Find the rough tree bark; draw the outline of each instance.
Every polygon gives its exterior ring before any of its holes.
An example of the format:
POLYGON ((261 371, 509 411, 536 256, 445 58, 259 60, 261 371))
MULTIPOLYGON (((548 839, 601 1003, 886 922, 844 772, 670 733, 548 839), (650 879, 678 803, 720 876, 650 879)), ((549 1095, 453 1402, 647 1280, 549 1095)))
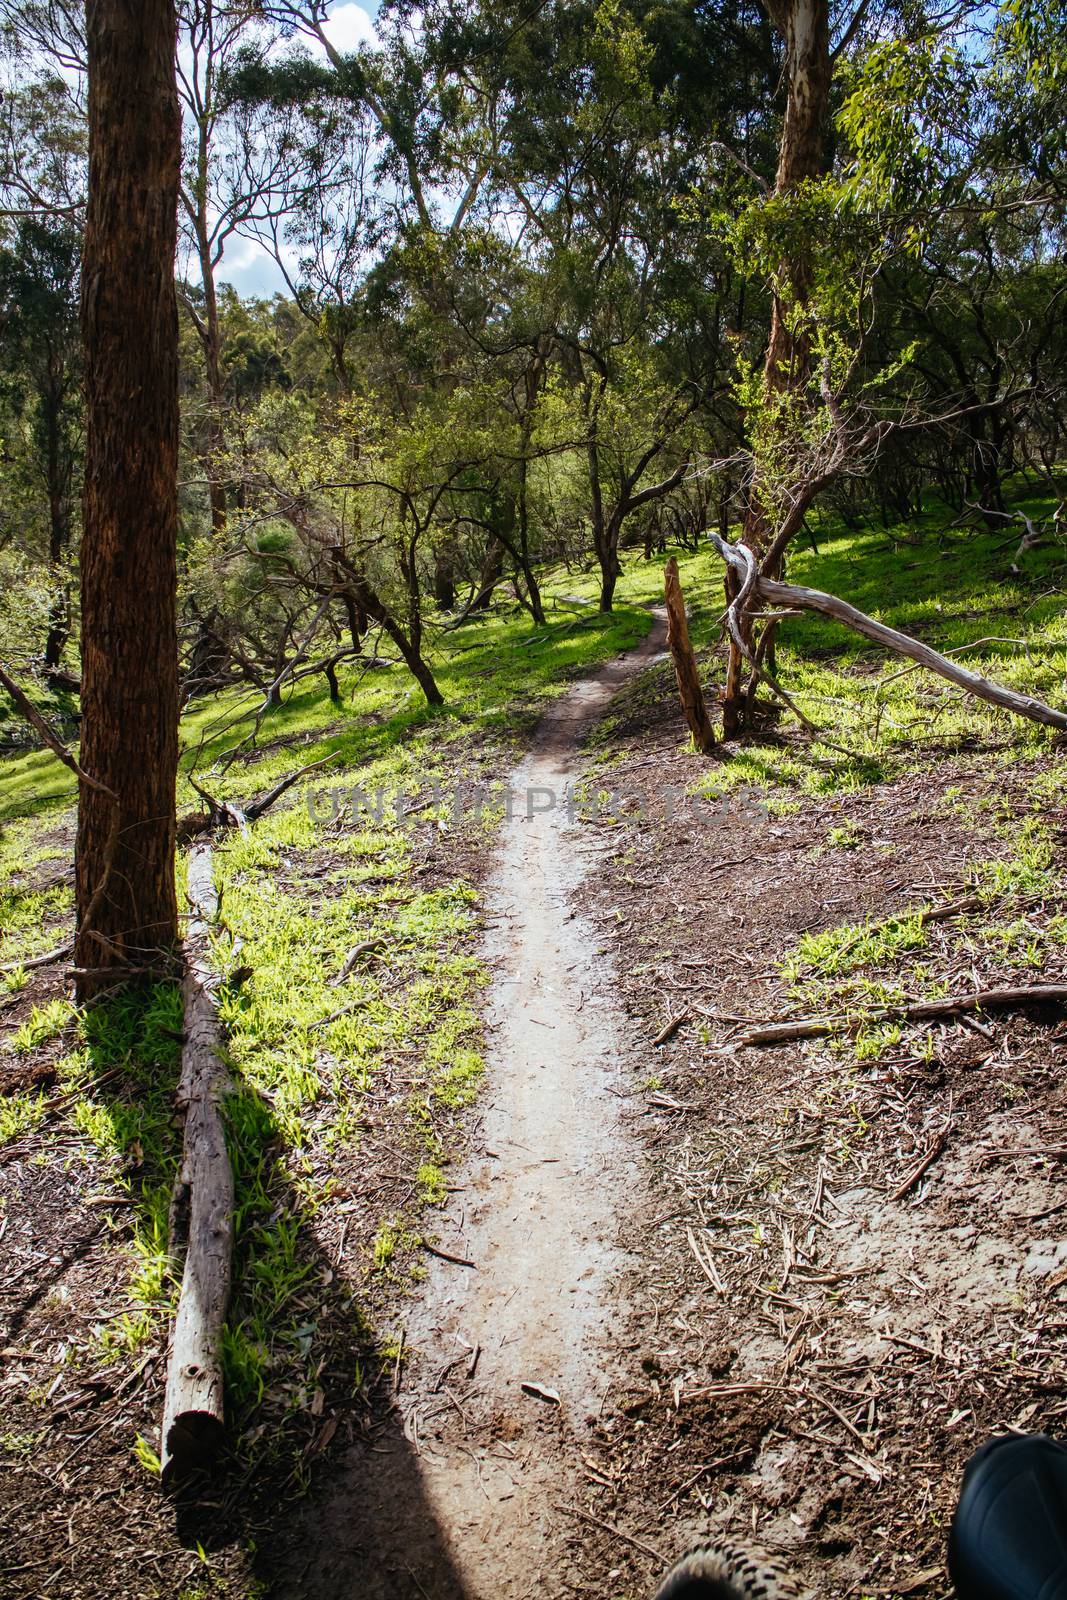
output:
POLYGON ((87 419, 81 587, 82 601, 82 766, 120 798, 119 834, 105 890, 89 927, 86 914, 105 869, 112 817, 104 792, 81 785, 76 853, 78 989, 83 1000, 120 976, 124 967, 159 964, 178 936, 174 872, 178 699, 176 575, 178 414, 177 325, 174 271, 180 154, 180 122, 175 82, 176 21, 173 0, 88 0, 86 16, 89 88, 89 186, 82 280, 82 323, 85 352, 87 419))
MULTIPOLYGON (((785 44, 786 109, 781 133, 774 193, 779 196, 824 173, 827 159, 828 105, 832 71, 829 24, 829 0, 765 0, 766 9, 785 44)), ((764 401, 773 402, 774 395, 803 389, 810 377, 811 351, 807 335, 792 331, 790 312, 806 303, 810 287, 810 263, 800 254, 782 264, 781 279, 789 304, 780 291, 772 295, 772 318, 763 376, 764 401)), ((762 562, 775 537, 774 519, 757 455, 745 511, 743 540, 762 562)), ((746 656, 731 639, 724 697, 724 736, 735 737, 744 723, 745 692, 742 682, 746 656)), ((752 645, 752 620, 746 609, 738 620, 744 640, 752 645)), ((726 602, 733 602, 737 592, 735 571, 726 569, 726 602)), ((777 578, 782 563, 778 558, 766 575, 777 578)))
POLYGON ((65 364, 54 354, 49 363, 51 380, 47 397, 42 409, 46 440, 46 478, 49 509, 49 572, 52 591, 44 658, 47 673, 58 671, 71 626, 69 582, 63 567, 70 541, 71 506, 70 499, 72 465, 69 452, 64 450, 62 417, 67 383, 65 364))
POLYGON ((715 746, 715 737, 702 692, 696 660, 689 637, 684 601, 679 578, 677 562, 672 556, 665 565, 665 599, 668 616, 667 645, 671 652, 683 711, 697 749, 706 754, 715 746))

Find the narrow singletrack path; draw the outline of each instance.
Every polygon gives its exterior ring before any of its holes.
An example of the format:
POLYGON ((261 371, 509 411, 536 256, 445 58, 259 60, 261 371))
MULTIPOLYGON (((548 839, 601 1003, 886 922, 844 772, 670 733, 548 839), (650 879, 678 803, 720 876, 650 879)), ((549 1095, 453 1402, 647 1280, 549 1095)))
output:
POLYGON ((511 776, 512 814, 503 824, 495 867, 487 884, 484 958, 494 974, 489 994, 487 1075, 471 1154, 440 1224, 440 1248, 472 1267, 434 1257, 404 1332, 409 1353, 398 1398, 404 1432, 355 1451, 343 1479, 313 1513, 316 1579, 304 1593, 479 1600, 566 1592, 566 1538, 578 1527, 562 1508, 577 1489, 583 1436, 601 1410, 610 1380, 610 1341, 621 1275, 632 1263, 620 1241, 628 1215, 641 1208, 644 1187, 637 1150, 620 1124, 618 1090, 635 1045, 623 1032, 610 955, 600 952, 598 936, 574 907, 574 893, 592 866, 568 802, 581 764, 580 740, 621 686, 662 652, 665 623, 659 613, 645 642, 557 700, 536 728, 529 755, 511 776))

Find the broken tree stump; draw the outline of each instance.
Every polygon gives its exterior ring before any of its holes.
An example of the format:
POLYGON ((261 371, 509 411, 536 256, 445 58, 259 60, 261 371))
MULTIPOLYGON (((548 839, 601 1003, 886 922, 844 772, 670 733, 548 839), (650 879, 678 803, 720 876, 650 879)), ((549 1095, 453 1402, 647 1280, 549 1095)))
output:
POLYGON ((186 1233, 183 1281, 172 1334, 162 1427, 161 1468, 165 1487, 211 1462, 224 1440, 222 1333, 229 1300, 233 1241, 234 1181, 225 1139, 221 1105, 230 1082, 220 1057, 215 978, 208 962, 209 939, 218 911, 210 842, 195 844, 189 855, 188 894, 191 910, 185 942, 184 1033, 178 1103, 185 1113, 183 1156, 172 1203, 172 1234, 186 1233))
POLYGON ((706 754, 715 747, 716 739, 703 696, 696 659, 689 636, 685 609, 676 560, 672 556, 665 565, 665 598, 668 617, 667 644, 672 656, 683 711, 697 749, 706 754))

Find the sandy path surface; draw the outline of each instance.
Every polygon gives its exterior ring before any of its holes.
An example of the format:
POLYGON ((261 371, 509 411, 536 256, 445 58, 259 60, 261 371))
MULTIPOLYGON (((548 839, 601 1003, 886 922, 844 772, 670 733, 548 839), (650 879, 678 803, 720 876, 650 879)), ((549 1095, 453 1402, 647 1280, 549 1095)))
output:
POLYGON ((512 775, 513 815, 504 823, 487 891, 484 957, 495 973, 489 994, 487 1076, 471 1155, 441 1222, 439 1247, 473 1266, 435 1258, 404 1330, 407 1351, 395 1435, 354 1452, 347 1472, 314 1511, 303 1593, 475 1600, 566 1592, 569 1561, 562 1538, 577 1528, 564 1509, 578 1477, 584 1431, 598 1416, 610 1382, 609 1347, 618 1279, 631 1261, 620 1244, 620 1226, 644 1198, 638 1151, 620 1125, 617 1094, 634 1045, 623 1033, 610 958, 572 900, 591 864, 567 805, 580 764, 580 740, 618 689, 662 651, 665 626, 659 615, 645 642, 557 700, 538 725, 528 757, 512 775))

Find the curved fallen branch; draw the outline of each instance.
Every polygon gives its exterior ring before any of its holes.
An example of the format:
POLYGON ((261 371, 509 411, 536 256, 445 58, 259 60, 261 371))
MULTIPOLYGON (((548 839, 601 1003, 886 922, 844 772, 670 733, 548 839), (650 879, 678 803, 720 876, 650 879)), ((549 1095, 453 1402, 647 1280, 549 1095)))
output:
POLYGON ((186 973, 184 983, 185 1033, 177 1104, 185 1111, 183 1158, 172 1202, 172 1248, 180 1232, 187 1232, 183 1281, 173 1329, 163 1415, 161 1459, 164 1486, 211 1462, 224 1440, 222 1337, 230 1290, 233 1237, 234 1183, 220 1106, 230 1082, 220 1058, 214 976, 208 961, 209 940, 218 909, 210 842, 201 842, 189 852, 188 889, 191 910, 185 941, 186 973))
POLYGON ((902 1018, 908 1020, 931 1020, 951 1017, 965 1012, 1043 1004, 1067 1005, 1067 984, 1017 986, 980 990, 968 994, 900 1004, 837 1017, 796 1019, 785 1021, 760 1023, 730 1042, 731 1049, 754 1045, 769 1045, 856 1031, 869 1024, 902 1018))
POLYGON ((0 965, 0 973, 5 975, 25 971, 35 970, 67 960, 73 953, 73 942, 68 942, 45 954, 19 961, 0 965))
MULTIPOLYGON (((874 619, 838 597, 822 591, 757 576, 751 591, 774 605, 804 609, 821 613, 892 651, 905 656, 945 678, 975 697, 1032 721, 1067 732, 1067 714, 1034 697, 1017 692, 974 673, 916 639, 874 619)), ((722 559, 742 575, 749 576, 754 559, 747 547, 730 544, 708 529, 708 538, 722 559)))

